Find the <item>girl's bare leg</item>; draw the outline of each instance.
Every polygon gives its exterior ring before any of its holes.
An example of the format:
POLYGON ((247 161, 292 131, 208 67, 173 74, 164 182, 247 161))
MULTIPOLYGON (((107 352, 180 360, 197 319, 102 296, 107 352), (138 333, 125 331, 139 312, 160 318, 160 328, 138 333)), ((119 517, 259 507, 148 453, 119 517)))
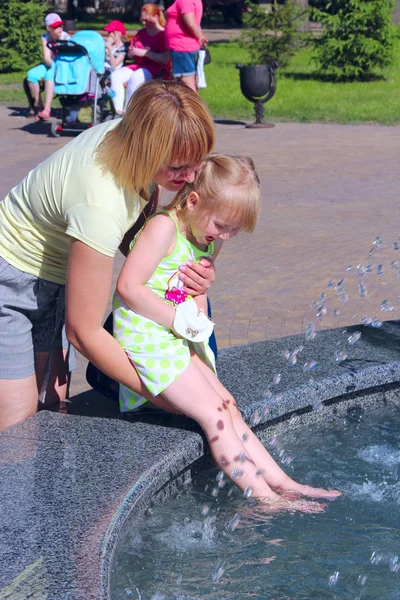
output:
POLYGON ((190 75, 186 76, 182 76, 180 79, 180 81, 188 87, 197 92, 196 79, 196 75, 190 75))
POLYGON ((231 413, 232 421, 238 436, 243 441, 247 451, 251 456, 255 463, 262 472, 265 480, 272 488, 281 492, 287 492, 291 491, 295 493, 312 497, 320 497, 333 498, 339 496, 341 492, 334 490, 325 490, 320 488, 316 488, 298 483, 289 477, 281 468, 272 457, 254 433, 244 421, 233 397, 225 388, 211 369, 201 361, 201 359, 196 355, 193 359, 216 390, 225 403, 231 413))
MULTIPOLYGON (((263 478, 257 475, 257 467, 243 442, 237 434, 233 425, 233 419, 223 400, 193 359, 186 370, 161 394, 161 398, 165 400, 174 408, 197 421, 206 434, 214 460, 227 476, 234 481, 243 492, 247 487, 253 491, 253 497, 267 499, 271 501, 278 500, 279 496, 274 492, 263 478)), ((157 397, 152 400, 157 405, 157 397)))
POLYGON ((39 84, 32 82, 28 81, 28 85, 32 96, 37 107, 41 108, 40 89, 40 88, 39 84))

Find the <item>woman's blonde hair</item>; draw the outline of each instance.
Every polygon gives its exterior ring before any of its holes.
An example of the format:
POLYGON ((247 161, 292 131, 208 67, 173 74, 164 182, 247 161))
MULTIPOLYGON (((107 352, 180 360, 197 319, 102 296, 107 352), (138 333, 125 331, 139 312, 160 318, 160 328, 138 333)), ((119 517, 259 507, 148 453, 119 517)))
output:
POLYGON ((149 187, 156 172, 162 167, 170 165, 192 165, 201 162, 212 149, 215 141, 215 133, 212 119, 205 104, 198 94, 186 86, 176 81, 151 80, 141 85, 132 96, 125 115, 116 127, 107 133, 97 150, 97 160, 105 172, 113 175, 118 185, 129 192, 136 192, 145 199, 149 200, 149 187))
POLYGON ((158 16, 158 18, 159 24, 163 27, 165 27, 166 23, 166 19, 164 13, 162 9, 156 5, 152 3, 148 3, 143 5, 141 10, 145 12, 150 16, 158 16))
POLYGON ((197 173, 193 183, 186 183, 164 210, 174 210, 179 218, 185 222, 188 216, 187 207, 187 199, 190 193, 194 191, 199 195, 200 201, 195 209, 202 214, 218 213, 222 218, 231 219, 242 231, 253 232, 258 220, 261 206, 260 189, 260 184, 252 158, 240 156, 228 156, 216 153, 208 156, 205 160, 201 168, 197 173))

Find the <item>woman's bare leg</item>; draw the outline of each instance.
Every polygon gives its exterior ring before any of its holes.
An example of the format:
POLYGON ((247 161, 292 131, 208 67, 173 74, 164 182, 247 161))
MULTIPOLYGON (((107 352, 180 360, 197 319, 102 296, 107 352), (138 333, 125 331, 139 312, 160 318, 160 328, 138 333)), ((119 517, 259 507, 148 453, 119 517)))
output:
POLYGON ((38 396, 35 374, 31 376, 23 379, 6 379, 0 380, 0 431, 31 416, 37 412, 38 396))
POLYGON ((45 101, 44 110, 48 111, 50 114, 51 110, 51 107, 54 95, 54 81, 50 80, 46 80, 45 83, 45 101))
POLYGON ((182 76, 180 79, 181 82, 196 92, 199 90, 197 90, 196 81, 196 75, 189 75, 187 76, 182 76))

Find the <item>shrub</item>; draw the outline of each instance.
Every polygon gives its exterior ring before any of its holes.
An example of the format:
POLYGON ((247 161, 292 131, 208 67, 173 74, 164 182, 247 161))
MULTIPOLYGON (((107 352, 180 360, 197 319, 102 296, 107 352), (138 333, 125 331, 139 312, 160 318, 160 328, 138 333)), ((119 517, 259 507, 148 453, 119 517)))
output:
POLYGON ((43 24, 46 6, 39 0, 2 0, 0 10, 0 72, 9 72, 25 70, 36 63, 40 62, 42 55, 40 37, 43 33, 43 24))
POLYGON ((280 66, 285 66, 298 49, 304 36, 302 29, 307 17, 308 11, 300 6, 297 0, 288 0, 282 5, 275 1, 267 9, 246 0, 248 11, 244 16, 243 21, 245 27, 239 39, 240 45, 248 50, 252 63, 259 64, 269 64, 277 61, 280 66))
POLYGON ((394 50, 394 27, 393 22, 394 0, 329 0, 323 8, 312 8, 311 18, 323 26, 322 34, 313 39, 313 58, 321 72, 331 75, 336 80, 366 79, 372 75, 376 69, 380 69, 392 63, 394 50))

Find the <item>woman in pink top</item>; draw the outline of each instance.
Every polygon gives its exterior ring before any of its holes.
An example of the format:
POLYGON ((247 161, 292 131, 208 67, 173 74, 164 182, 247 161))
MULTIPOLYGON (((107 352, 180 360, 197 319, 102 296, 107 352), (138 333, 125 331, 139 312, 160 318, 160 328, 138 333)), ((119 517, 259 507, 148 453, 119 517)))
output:
POLYGON ((167 22, 165 31, 168 47, 171 51, 172 63, 172 72, 174 77, 179 79, 190 88, 197 91, 196 82, 196 64, 199 50, 207 44, 207 40, 203 34, 200 25, 203 12, 203 5, 201 0, 177 0, 166 10, 167 22))
POLYGON ((124 98, 125 92, 124 85, 127 84, 125 104, 126 108, 132 95, 138 86, 147 81, 161 75, 164 71, 167 75, 171 73, 170 54, 167 46, 164 28, 165 24, 165 18, 161 9, 154 4, 149 3, 142 6, 141 18, 144 28, 138 31, 132 40, 128 50, 128 57, 135 60, 134 64, 125 66, 111 73, 111 87, 115 94, 113 102, 117 114, 124 114, 124 98))

